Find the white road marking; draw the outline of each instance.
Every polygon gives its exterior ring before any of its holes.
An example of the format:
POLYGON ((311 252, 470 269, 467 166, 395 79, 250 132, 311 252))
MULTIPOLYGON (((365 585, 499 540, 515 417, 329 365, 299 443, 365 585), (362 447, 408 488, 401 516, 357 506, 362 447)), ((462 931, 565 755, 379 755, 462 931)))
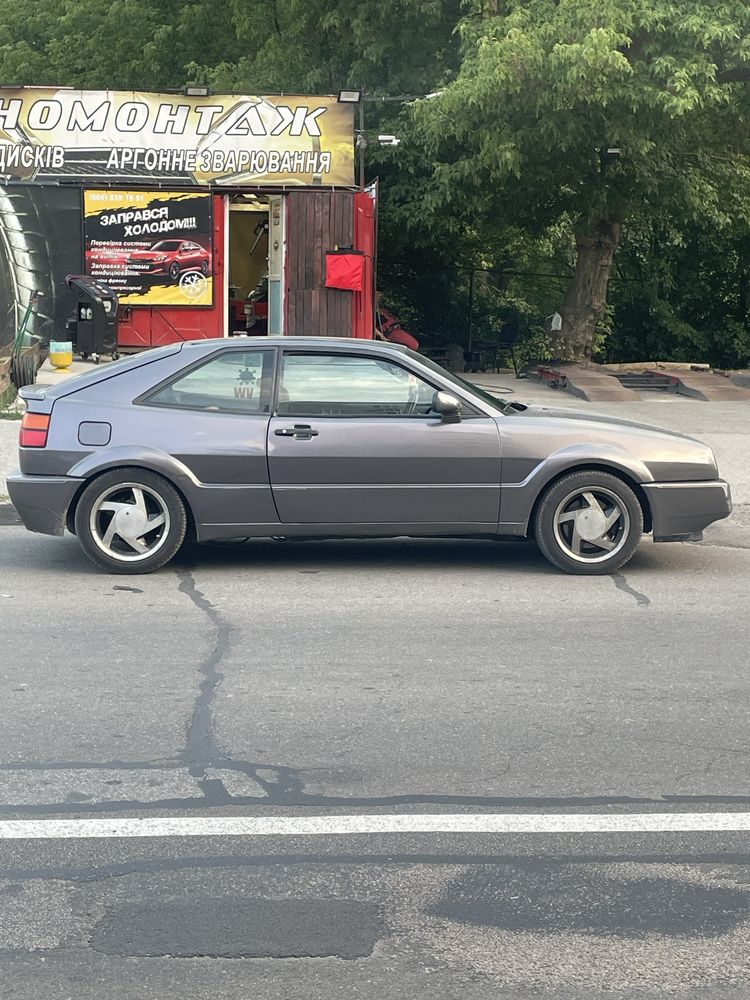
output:
POLYGON ((69 820, 22 820, 0 821, 0 840, 106 838, 186 837, 327 836, 395 834, 587 834, 695 832, 750 832, 750 813, 727 812, 721 813, 675 813, 603 814, 381 814, 297 816, 161 817, 120 819, 92 818, 69 820))

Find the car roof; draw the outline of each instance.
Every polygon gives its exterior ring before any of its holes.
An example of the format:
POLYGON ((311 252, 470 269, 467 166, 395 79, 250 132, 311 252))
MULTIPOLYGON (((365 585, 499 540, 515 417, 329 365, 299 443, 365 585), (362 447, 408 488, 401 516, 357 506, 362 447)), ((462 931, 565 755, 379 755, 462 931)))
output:
POLYGON ((389 353, 408 354, 412 353, 405 346, 377 340, 341 337, 301 336, 235 336, 227 338, 209 338, 184 342, 183 348, 202 348, 208 351, 223 347, 242 348, 267 346, 282 346, 288 348, 299 348, 324 350, 330 346, 345 347, 349 350, 360 351, 382 350, 389 353))
POLYGON ((219 350, 257 350, 262 347, 283 347, 287 350, 292 349, 319 352, 327 350, 383 354, 402 358, 409 357, 418 361, 421 357, 402 344, 392 344, 382 340, 365 340, 353 337, 264 337, 214 337, 198 340, 187 340, 182 345, 182 350, 191 354, 209 354, 219 350))

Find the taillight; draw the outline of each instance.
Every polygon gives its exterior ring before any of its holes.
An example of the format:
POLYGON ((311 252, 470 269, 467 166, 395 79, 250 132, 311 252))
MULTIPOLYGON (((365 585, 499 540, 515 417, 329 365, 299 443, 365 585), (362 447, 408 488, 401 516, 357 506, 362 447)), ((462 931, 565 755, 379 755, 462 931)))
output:
POLYGON ((22 447, 31 447, 42 448, 46 446, 48 433, 50 422, 50 415, 46 414, 32 413, 27 411, 24 415, 22 419, 19 438, 19 445, 22 447))

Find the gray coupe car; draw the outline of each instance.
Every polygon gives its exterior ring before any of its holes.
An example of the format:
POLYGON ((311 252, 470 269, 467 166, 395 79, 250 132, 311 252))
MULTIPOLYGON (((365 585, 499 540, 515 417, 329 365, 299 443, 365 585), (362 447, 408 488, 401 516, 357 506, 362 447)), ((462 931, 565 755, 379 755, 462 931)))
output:
POLYGON ((645 530, 657 541, 688 540, 731 511, 730 487, 719 478, 713 451, 696 440, 622 420, 504 402, 403 347, 378 342, 315 338, 237 339, 176 344, 135 355, 52 386, 29 386, 20 392, 28 407, 20 432, 20 473, 9 479, 10 496, 28 530, 61 536, 65 528, 75 533, 89 558, 112 573, 145 573, 163 566, 177 553, 187 533, 200 542, 249 536, 328 537, 463 536, 533 538, 551 564, 573 574, 601 574, 615 571, 632 557, 645 530))

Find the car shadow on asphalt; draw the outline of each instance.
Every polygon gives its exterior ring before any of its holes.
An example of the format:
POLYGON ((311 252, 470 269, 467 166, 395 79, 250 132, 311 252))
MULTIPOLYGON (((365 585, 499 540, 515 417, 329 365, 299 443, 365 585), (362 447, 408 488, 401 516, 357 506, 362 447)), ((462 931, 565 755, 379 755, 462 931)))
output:
MULTIPOLYGON (((259 572, 290 571, 312 575, 326 571, 356 571, 366 573, 380 571, 433 573, 466 572, 523 576, 556 577, 572 583, 587 577, 571 577, 550 566, 533 543, 525 540, 496 541, 489 539, 422 539, 414 538, 372 539, 278 540, 262 538, 218 543, 186 543, 169 565, 156 574, 187 569, 220 571, 255 570, 259 572)), ((8 580, 16 570, 49 575, 67 572, 113 577, 91 564, 71 535, 62 539, 29 534, 8 527, 2 531, 13 531, 13 544, 0 547, 0 576, 8 580)), ((694 544, 656 545, 646 538, 624 571, 650 574, 713 571, 723 549, 694 544)))
MULTIPOLYGON (((399 539, 284 540, 252 539, 245 542, 185 545, 173 562, 174 567, 207 570, 231 569, 294 570, 301 574, 314 574, 328 570, 368 572, 386 570, 397 572, 475 572, 543 576, 565 578, 565 574, 550 565, 531 541, 519 540, 498 542, 478 539, 399 539)), ((636 570, 658 571, 660 561, 651 544, 646 542, 638 551, 629 566, 636 570)), ((684 567, 689 570, 689 559, 684 567)))
POLYGON ((413 571, 466 571, 507 569, 531 573, 555 572, 543 558, 534 545, 522 540, 500 543, 490 540, 448 539, 399 539, 363 539, 289 540, 251 539, 243 543, 186 544, 173 563, 177 565, 215 569, 232 566, 262 569, 294 569, 301 573, 315 573, 325 569, 371 571, 385 569, 413 571))

